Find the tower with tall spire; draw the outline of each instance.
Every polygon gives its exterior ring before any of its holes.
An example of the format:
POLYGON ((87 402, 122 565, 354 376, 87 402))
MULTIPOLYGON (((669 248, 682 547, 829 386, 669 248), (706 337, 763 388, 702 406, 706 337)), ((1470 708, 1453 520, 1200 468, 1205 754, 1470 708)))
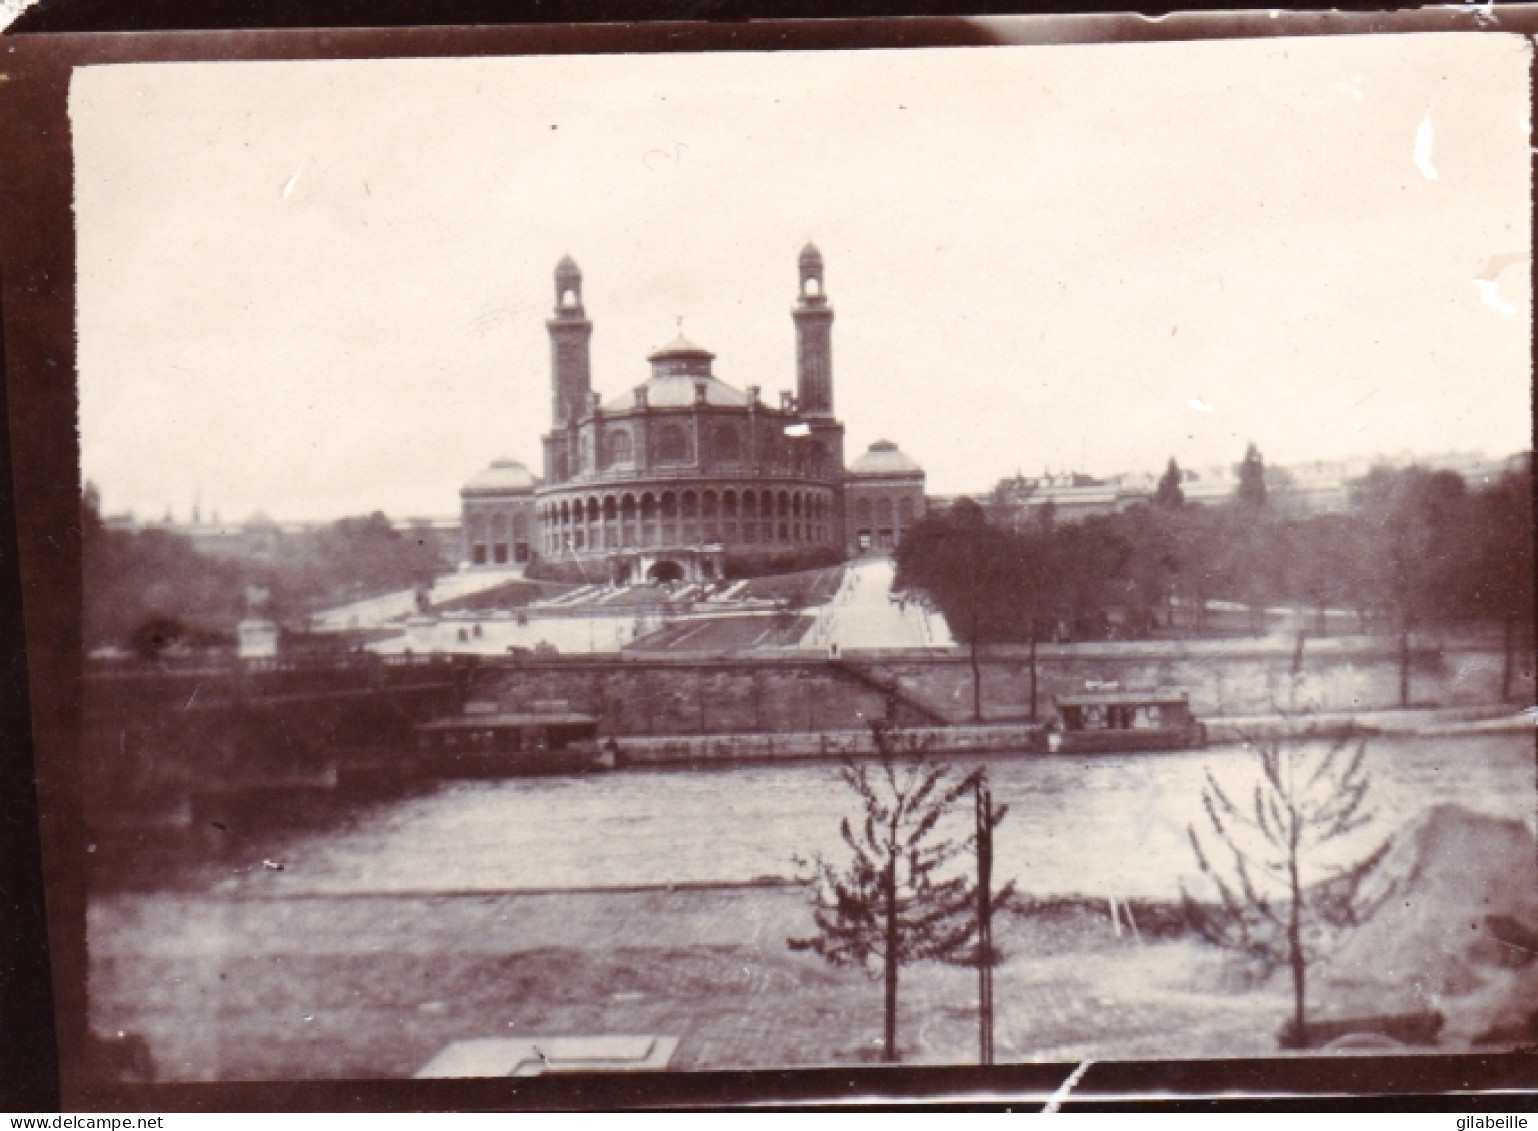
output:
POLYGON ((568 255, 561 259, 555 270, 556 305, 553 316, 547 322, 551 343, 552 402, 552 425, 558 429, 579 418, 589 398, 591 383, 589 344, 593 325, 586 317, 582 300, 582 274, 575 261, 568 255))
POLYGON ((800 252, 798 297, 793 311, 797 343, 797 404, 802 414, 811 417, 831 417, 833 413, 831 327, 834 316, 825 293, 823 260, 817 248, 809 242, 800 252))
POLYGON ((514 566, 526 560, 537 575, 579 582, 704 582, 826 565, 864 552, 890 550, 923 514, 923 471, 892 444, 877 443, 856 468, 845 468, 844 426, 833 413, 831 341, 833 313, 825 290, 823 256, 809 243, 798 256, 798 288, 792 311, 796 340, 796 387, 767 402, 758 384, 736 388, 713 372, 714 353, 679 336, 647 355, 648 379, 606 398, 591 389, 589 346, 592 327, 583 309, 581 271, 568 256, 555 269, 555 309, 546 322, 551 342, 552 427, 543 436, 543 475, 536 479, 523 465, 501 459, 468 482, 461 492, 465 563, 472 566, 514 566), (852 517, 845 498, 852 490, 859 506, 852 517))

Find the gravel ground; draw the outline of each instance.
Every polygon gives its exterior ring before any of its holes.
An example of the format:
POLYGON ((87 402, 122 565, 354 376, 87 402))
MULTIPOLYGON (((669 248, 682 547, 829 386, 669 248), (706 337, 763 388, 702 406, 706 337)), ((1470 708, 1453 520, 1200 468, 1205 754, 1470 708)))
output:
MULTIPOLYGON (((877 1060, 882 1026, 881 983, 788 950, 784 939, 810 930, 810 914, 796 889, 768 886, 645 891, 244 899, 182 894, 112 894, 94 898, 90 913, 92 1022, 98 1032, 130 1031, 147 1039, 161 1079, 363 1078, 411 1075, 447 1043, 462 1038, 630 1033, 680 1036, 673 1068, 690 1069, 824 1065, 877 1060)), ((1235 991, 1224 956, 1190 938, 1117 938, 1107 915, 1091 907, 1062 903, 1027 916, 1005 914, 995 933, 1011 958, 996 974, 997 1044, 1000 1061, 1267 1055, 1288 1005, 1284 987, 1235 991)), ((930 965, 903 971, 900 1046, 907 1062, 967 1063, 976 1053, 975 973, 930 965)))

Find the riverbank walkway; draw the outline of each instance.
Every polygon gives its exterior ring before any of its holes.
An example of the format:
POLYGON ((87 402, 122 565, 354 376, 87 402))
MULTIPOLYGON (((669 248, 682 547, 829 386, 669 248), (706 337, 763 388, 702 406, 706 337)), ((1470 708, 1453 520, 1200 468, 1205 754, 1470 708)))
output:
POLYGON ((1366 734, 1393 734, 1425 737, 1513 730, 1534 729, 1538 717, 1513 705, 1487 704, 1473 706, 1396 708, 1349 712, 1330 712, 1209 717, 1204 719, 1209 743, 1230 742, 1273 736, 1290 727, 1295 730, 1310 728, 1326 732, 1337 732, 1352 727, 1366 734))
POLYGON ((949 647, 954 643, 944 618, 913 603, 900 603, 891 593, 896 568, 890 557, 860 559, 847 564, 839 589, 828 603, 816 608, 816 620, 799 642, 802 649, 827 651, 836 646, 841 652, 851 650, 949 647))

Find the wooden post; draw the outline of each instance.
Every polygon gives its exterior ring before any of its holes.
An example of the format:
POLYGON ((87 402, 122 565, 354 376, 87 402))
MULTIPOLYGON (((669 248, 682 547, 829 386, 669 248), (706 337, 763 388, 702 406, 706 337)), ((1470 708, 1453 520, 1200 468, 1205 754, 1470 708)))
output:
POLYGON ((994 1061, 993 1018, 993 951, 991 937, 992 900, 991 891, 993 808, 985 774, 978 778, 976 786, 976 815, 978 883, 978 924, 979 1022, 980 1061, 981 1065, 992 1065, 994 1061))
POLYGON ((898 913, 897 904, 897 859, 895 853, 888 858, 884 888, 885 943, 884 964, 885 998, 885 1018, 883 1060, 892 1063, 898 1062, 897 1041, 897 1018, 899 955, 898 913))

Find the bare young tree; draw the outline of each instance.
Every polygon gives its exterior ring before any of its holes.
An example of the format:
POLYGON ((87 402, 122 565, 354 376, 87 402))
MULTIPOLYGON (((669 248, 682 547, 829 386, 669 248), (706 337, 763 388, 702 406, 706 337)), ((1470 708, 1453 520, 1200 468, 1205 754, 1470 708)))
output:
POLYGON ((1361 899, 1361 885, 1388 853, 1389 839, 1360 858, 1340 860, 1338 848, 1327 847, 1371 823, 1372 814, 1364 809, 1370 781, 1363 767, 1367 742, 1348 730, 1327 738, 1311 728, 1290 725, 1284 734, 1248 743, 1261 765, 1248 805, 1233 800, 1208 768, 1202 799, 1213 843, 1221 847, 1228 861, 1214 860, 1194 826, 1187 829, 1200 871, 1215 885, 1218 906, 1200 904, 1181 887, 1187 918, 1209 942, 1240 952, 1268 970, 1284 964, 1291 970, 1294 1014, 1282 1037, 1286 1047, 1307 1047, 1306 988, 1308 967, 1346 930, 1358 923, 1371 908, 1361 899))
POLYGON ((948 765, 928 758, 926 743, 916 742, 888 720, 871 722, 877 757, 869 761, 845 760, 839 775, 860 800, 860 817, 841 821, 841 833, 850 858, 838 865, 817 854, 810 862, 811 872, 807 878, 818 933, 812 937, 787 939, 790 949, 815 953, 833 966, 860 968, 873 978, 882 976, 885 986, 884 1061, 898 1061, 897 1031, 899 968, 922 961, 963 961, 978 932, 977 897, 967 874, 947 867, 973 848, 975 836, 950 837, 937 827, 961 797, 976 791, 981 769, 955 779, 948 765))

